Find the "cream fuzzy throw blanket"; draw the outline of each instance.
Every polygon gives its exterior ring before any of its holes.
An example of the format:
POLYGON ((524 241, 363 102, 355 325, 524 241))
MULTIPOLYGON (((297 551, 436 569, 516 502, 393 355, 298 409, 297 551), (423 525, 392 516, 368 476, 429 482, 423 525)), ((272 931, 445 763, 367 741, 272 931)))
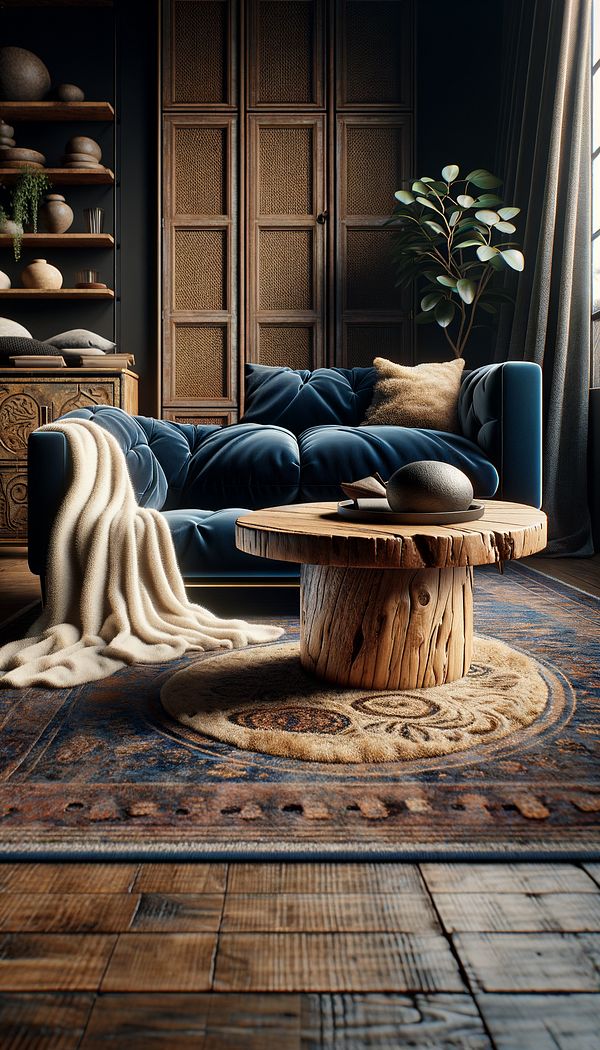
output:
POLYGON ((73 481, 62 504, 52 531, 47 571, 47 603, 42 614, 25 638, 0 647, 0 685, 15 687, 41 686, 68 687, 106 677, 129 664, 163 662, 175 659, 189 650, 201 651, 240 647, 273 640, 283 633, 279 628, 221 619, 187 599, 167 522, 157 510, 138 508, 123 454, 115 438, 93 422, 73 418, 41 428, 65 433, 73 460, 73 481))

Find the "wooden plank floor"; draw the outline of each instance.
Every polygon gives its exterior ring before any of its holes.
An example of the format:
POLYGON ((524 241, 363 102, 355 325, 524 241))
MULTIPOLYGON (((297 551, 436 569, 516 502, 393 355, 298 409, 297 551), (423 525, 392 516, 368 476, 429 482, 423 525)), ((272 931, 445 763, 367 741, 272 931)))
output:
MULTIPOLYGON (((405 1046, 422 1050, 600 1050, 600 864, 181 864, 0 864, 0 1050, 134 1050, 146 1046, 160 1050, 272 1050, 397 1050, 405 1046)), ((0 560, 0 619, 36 598, 35 583, 17 558, 0 560)), ((587 562, 551 563, 552 574, 600 595, 600 558, 587 562)))

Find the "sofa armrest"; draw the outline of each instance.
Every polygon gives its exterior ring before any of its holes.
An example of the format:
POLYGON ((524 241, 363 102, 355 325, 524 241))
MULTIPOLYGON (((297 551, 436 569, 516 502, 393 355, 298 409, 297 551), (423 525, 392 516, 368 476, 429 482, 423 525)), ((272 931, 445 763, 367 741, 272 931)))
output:
POLYGON ((481 448, 497 468, 500 479, 498 498, 508 501, 520 502, 539 508, 542 501, 542 375, 540 367, 536 363, 511 361, 481 367, 468 373, 462 382, 458 408, 462 433, 481 448))
POLYGON ((28 443, 28 562, 31 572, 43 578, 46 572, 46 566, 51 530, 61 504, 71 482, 72 470, 71 455, 65 435, 57 431, 36 431, 30 435, 28 443))

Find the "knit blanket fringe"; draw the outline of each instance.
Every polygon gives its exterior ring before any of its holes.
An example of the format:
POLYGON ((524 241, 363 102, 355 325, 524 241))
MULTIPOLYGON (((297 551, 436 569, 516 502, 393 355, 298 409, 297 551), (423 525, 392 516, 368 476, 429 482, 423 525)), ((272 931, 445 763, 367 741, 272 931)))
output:
POLYGON ((189 650, 202 651, 239 647, 276 640, 283 632, 280 628, 255 624, 235 619, 221 619, 187 599, 167 522, 158 510, 138 508, 122 450, 114 437, 92 421, 71 419, 43 426, 42 430, 63 432, 70 447, 74 476, 52 529, 47 570, 47 602, 42 613, 25 638, 0 647, 0 685, 14 687, 44 686, 70 687, 111 675, 126 665, 136 663, 161 663, 176 659, 189 650))

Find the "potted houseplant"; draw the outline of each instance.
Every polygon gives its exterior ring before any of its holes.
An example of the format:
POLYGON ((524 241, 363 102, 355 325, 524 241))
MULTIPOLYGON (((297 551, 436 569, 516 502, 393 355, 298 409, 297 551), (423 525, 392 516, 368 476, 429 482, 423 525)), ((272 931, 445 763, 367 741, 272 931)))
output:
POLYGON ((512 238, 517 229, 512 221, 521 209, 506 204, 496 192, 502 181, 485 169, 476 169, 461 179, 458 165, 450 164, 442 169, 441 180, 425 176, 413 182, 410 188, 395 192, 397 204, 388 223, 396 230, 392 250, 397 272, 397 286, 406 286, 418 281, 421 309, 415 318, 418 324, 436 324, 441 328, 455 356, 461 358, 480 312, 494 316, 503 302, 512 301, 509 295, 498 286, 497 276, 507 269, 523 271, 524 255, 512 238))
POLYGON ((4 208, 0 208, 0 232, 11 233, 13 240, 13 247, 14 257, 17 262, 21 255, 21 244, 24 230, 27 225, 31 226, 32 232, 37 232, 38 212, 44 196, 51 187, 51 183, 44 170, 27 167, 19 174, 10 196, 10 214, 4 208))

